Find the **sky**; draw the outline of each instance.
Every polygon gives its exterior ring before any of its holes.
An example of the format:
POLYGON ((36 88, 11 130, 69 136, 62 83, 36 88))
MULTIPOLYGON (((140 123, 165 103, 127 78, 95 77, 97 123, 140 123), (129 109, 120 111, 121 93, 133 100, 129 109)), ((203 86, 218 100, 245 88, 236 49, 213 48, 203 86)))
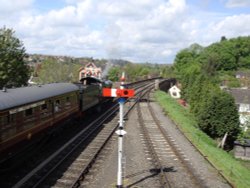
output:
POLYGON ((168 64, 173 63, 175 56, 180 50, 189 47, 192 43, 197 43, 203 46, 207 46, 212 43, 220 41, 221 36, 228 38, 250 35, 250 0, 21 0, 0 0, 0 28, 4 27, 13 29, 15 32, 15 36, 21 40, 26 48, 26 52, 31 54, 62 55, 77 57, 87 57, 111 59, 122 59, 140 63, 147 62, 151 63, 168 64))

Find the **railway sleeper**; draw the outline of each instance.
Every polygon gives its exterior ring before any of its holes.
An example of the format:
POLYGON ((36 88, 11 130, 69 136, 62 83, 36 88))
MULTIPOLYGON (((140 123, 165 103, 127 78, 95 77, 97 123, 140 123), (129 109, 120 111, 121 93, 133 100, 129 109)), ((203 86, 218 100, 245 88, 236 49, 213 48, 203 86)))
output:
POLYGON ((87 163, 91 161, 92 159, 92 157, 93 159, 96 154, 96 152, 91 152, 93 153, 89 152, 91 153, 86 153, 83 158, 86 159, 88 159, 88 162, 87 163))
POLYGON ((96 150, 94 151, 89 150, 91 151, 87 151, 79 156, 79 158, 80 158, 84 159, 89 160, 95 155, 96 155, 97 151, 96 150))
POLYGON ((66 171, 60 179, 75 179, 79 177, 79 173, 74 173, 67 171, 67 173, 66 171))
MULTIPOLYGON (((70 166, 68 170, 75 173, 78 173, 82 171, 82 167, 80 166, 74 165, 74 164, 70 166)), ((82 165, 83 165, 83 164, 82 163, 82 165)))
POLYGON ((71 179, 58 179, 56 183, 55 182, 55 186, 64 187, 65 188, 67 186, 71 186, 75 181, 71 179))
POLYGON ((90 172, 90 170, 86 176, 85 174, 84 181, 88 181, 94 178, 94 176, 96 172, 90 172))
POLYGON ((99 139, 99 136, 104 137, 109 136, 111 132, 113 129, 113 127, 109 128, 107 129, 109 130, 104 130, 103 133, 102 131, 98 137, 99 139))
POLYGON ((63 187, 55 185, 53 186, 48 186, 50 185, 43 187, 46 188, 48 187, 49 188, 63 188, 63 187))
POLYGON ((98 138, 104 140, 107 138, 107 135, 100 134, 99 136, 98 134, 98 138))
POLYGON ((89 159, 79 158, 78 157, 75 161, 82 163, 85 163, 89 161, 89 159))
POLYGON ((82 166, 90 160, 87 161, 86 159, 86 162, 76 161, 75 160, 72 164, 72 166, 82 166))
POLYGON ((88 149, 84 152, 87 153, 96 153, 96 150, 97 152, 100 148, 100 146, 94 146, 96 147, 86 148, 88 149))
MULTIPOLYGON (((99 145, 105 142, 107 140, 105 139, 95 139, 97 140, 92 140, 94 141, 90 144, 93 145, 91 144, 98 145, 99 145)), ((89 146, 89 148, 93 148, 98 146, 91 146, 93 147, 89 146)), ((105 134, 106 138, 107 138, 107 137, 105 134)))
POLYGON ((67 178, 67 176, 71 177, 75 177, 78 176, 81 171, 75 171, 67 170, 67 171, 63 173, 63 177, 66 176, 67 178))

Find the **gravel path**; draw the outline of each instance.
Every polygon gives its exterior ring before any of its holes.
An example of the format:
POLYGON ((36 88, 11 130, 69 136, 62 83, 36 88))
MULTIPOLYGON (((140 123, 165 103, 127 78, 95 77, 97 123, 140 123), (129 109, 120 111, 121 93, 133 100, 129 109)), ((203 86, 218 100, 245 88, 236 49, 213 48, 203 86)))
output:
MULTIPOLYGON (((158 177, 153 165, 152 166, 150 158, 147 154, 147 148, 144 141, 143 136, 140 130, 136 111, 134 109, 126 122, 125 129, 127 133, 124 138, 124 187, 135 187, 156 188, 160 185, 158 177)), ((179 149, 194 168, 196 173, 205 183, 207 187, 218 188, 225 188, 230 187, 221 176, 220 177, 216 170, 211 167, 207 162, 193 147, 189 142, 179 131, 170 119, 164 115, 161 107, 156 103, 152 102, 152 106, 161 124, 171 136, 179 149)), ((104 188, 111 188, 116 186, 117 164, 117 135, 115 135, 108 147, 107 152, 104 151, 105 155, 101 156, 91 170, 94 172, 87 176, 82 187, 93 188, 101 187, 104 188)))

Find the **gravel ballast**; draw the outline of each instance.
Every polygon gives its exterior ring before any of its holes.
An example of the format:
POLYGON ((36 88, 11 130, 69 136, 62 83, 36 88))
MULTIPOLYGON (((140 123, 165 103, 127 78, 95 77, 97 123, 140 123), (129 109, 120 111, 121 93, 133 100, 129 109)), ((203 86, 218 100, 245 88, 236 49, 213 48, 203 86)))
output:
MULTIPOLYGON (((147 147, 140 129, 137 114, 135 108, 130 114, 125 124, 125 129, 127 133, 124 137, 124 183, 124 187, 142 187, 155 188, 160 187, 159 178, 154 170, 154 166, 151 162, 151 159, 148 153, 147 147)), ((167 133, 171 135, 176 145, 191 165, 195 172, 207 187, 226 188, 230 187, 227 183, 218 173, 200 154, 189 142, 177 128, 175 124, 166 116, 165 116, 161 107, 156 102, 151 102, 154 111, 167 133)), ((109 150, 108 154, 105 154, 105 158, 102 157, 99 162, 92 167, 94 173, 91 173, 90 178, 86 177, 87 181, 83 187, 97 188, 95 187, 110 188, 116 186, 117 170, 117 135, 114 135, 114 139, 108 144, 109 150)))

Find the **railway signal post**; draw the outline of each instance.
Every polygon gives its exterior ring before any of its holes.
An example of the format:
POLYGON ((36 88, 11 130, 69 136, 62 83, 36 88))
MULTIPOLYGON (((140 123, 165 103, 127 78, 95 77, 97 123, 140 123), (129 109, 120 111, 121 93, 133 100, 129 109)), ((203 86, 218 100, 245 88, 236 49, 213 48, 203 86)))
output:
POLYGON ((116 89, 104 88, 103 91, 103 96, 106 97, 118 97, 119 107, 119 126, 117 132, 116 130, 116 134, 118 134, 118 162, 117 181, 117 188, 121 188, 123 187, 122 178, 122 165, 123 147, 123 137, 126 133, 123 128, 124 107, 124 104, 126 100, 126 98, 135 96, 134 95, 134 90, 132 89, 125 89, 124 86, 125 77, 125 73, 123 72, 121 79, 121 82, 120 89, 116 89))

